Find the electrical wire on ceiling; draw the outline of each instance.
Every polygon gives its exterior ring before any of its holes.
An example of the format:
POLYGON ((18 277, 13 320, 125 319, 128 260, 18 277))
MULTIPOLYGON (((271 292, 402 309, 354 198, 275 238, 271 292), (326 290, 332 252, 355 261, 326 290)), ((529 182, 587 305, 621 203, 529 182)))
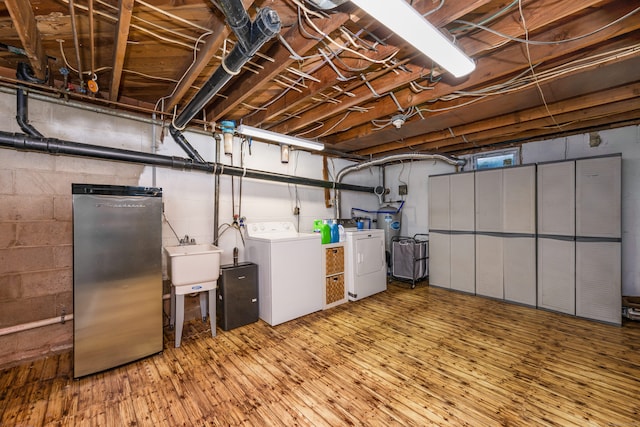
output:
POLYGON ((311 97, 312 100, 318 103, 327 102, 336 105, 341 104, 339 103, 343 102, 336 98, 321 92, 318 94, 321 98, 316 97, 318 96, 311 97))
POLYGON ((210 31, 210 28, 205 27, 183 18, 179 16, 164 10, 142 0, 136 0, 136 4, 138 4, 153 10, 160 13, 165 16, 170 18, 174 21, 180 22, 192 27, 200 30, 206 32, 210 31))
MULTIPOLYGON (((422 116, 422 112, 444 111, 468 105, 493 94, 488 91, 484 94, 481 90, 476 93, 470 92, 456 92, 449 96, 440 98, 432 101, 434 102, 438 100, 447 101, 459 98, 465 96, 471 96, 475 98, 466 103, 457 106, 438 109, 420 108, 416 108, 408 112, 405 117, 408 119, 417 114, 422 116)), ((342 74, 332 62, 337 59, 341 66, 347 66, 338 56, 340 54, 335 52, 331 49, 328 53, 322 49, 318 50, 323 57, 325 63, 332 67, 338 75, 338 80, 345 80, 349 78, 342 74)), ((535 84, 535 79, 539 77, 535 72, 535 67, 531 63, 529 68, 534 70, 534 82, 524 80, 515 83, 493 88, 496 93, 506 93, 506 91, 520 90, 525 87, 527 83, 535 84)), ((305 20, 309 26, 315 29, 317 33, 325 36, 310 19, 309 14, 314 13, 298 1, 294 0, 298 7, 299 21, 305 20)), ((516 0, 489 17, 484 19, 481 24, 474 24, 469 27, 473 28, 495 20, 504 15, 522 0, 516 0)), ((416 81, 410 83, 411 89, 417 92, 432 89, 432 86, 425 86, 416 81)), ((343 35, 352 46, 366 49, 349 34, 341 31, 343 35)), ((608 27, 633 14, 640 8, 634 11, 600 29, 588 34, 589 35, 608 27)), ((388 120, 376 121, 376 125, 385 127, 393 123, 393 118, 388 120)), ((270 105, 286 93, 291 88, 287 88, 283 94, 273 99, 261 107, 253 107, 259 109, 270 105)), ((337 45, 341 47, 347 47, 326 36, 325 38, 329 44, 337 45)), ((331 98, 324 97, 323 99, 314 98, 313 100, 317 102, 331 102, 331 98)), ((289 49, 293 57, 304 60, 301 56, 289 49)), ((442 0, 437 8, 427 13, 432 13, 439 9, 443 6, 444 2, 442 0)), ((389 66, 388 62, 394 58, 392 57, 382 60, 385 66, 389 66)), ((334 128, 346 118, 342 117, 332 128, 334 128)), ((308 133, 318 130, 317 126, 311 130, 303 132, 308 133)), ((379 95, 368 85, 374 96, 379 95)), ((430 78, 433 83, 433 70, 431 70, 430 78)), ((331 130, 325 130, 321 135, 325 135, 331 130)), ((456 30, 462 33, 465 28, 461 29, 456 30)), ((396 103, 400 111, 403 109, 396 103)), ((524 37, 528 40, 528 34, 524 37)), ((530 44, 536 44, 532 40, 530 44)), ((578 38, 587 37, 585 35, 578 38)), ((365 84, 369 83, 365 79, 365 84)), ((577 38, 567 40, 576 40, 577 38)), ((461 23, 465 22, 457 21, 461 23)))
MULTIPOLYGON (((465 97, 473 97, 470 101, 452 106, 435 109, 415 106, 408 109, 407 113, 400 116, 396 115, 388 119, 370 121, 377 131, 393 124, 394 120, 401 118, 406 122, 417 114, 424 118, 421 113, 426 112, 432 113, 448 111, 464 107, 491 96, 495 96, 521 90, 538 84, 584 68, 597 66, 622 57, 635 54, 640 51, 640 43, 633 46, 612 51, 573 61, 551 69, 535 73, 536 79, 531 75, 529 68, 506 82, 490 86, 473 91, 456 91, 449 95, 435 99, 429 102, 446 101, 451 101, 465 97)), ((532 66, 535 70, 539 64, 532 66)))
MULTIPOLYGON (((122 72, 124 73, 136 75, 150 79, 172 83, 176 83, 179 81, 175 79, 151 75, 137 71, 123 68, 122 72)), ((64 52, 63 46, 64 40, 59 39, 56 40, 59 44, 62 59, 64 63, 66 68, 75 73, 78 73, 79 71, 71 65, 68 61, 64 52)), ((113 67, 109 66, 106 66, 95 69, 94 71, 84 71, 83 74, 90 76, 94 79, 96 78, 95 76, 100 73, 112 70, 113 67)), ((198 89, 197 86, 193 88, 198 89)))
MULTIPOLYGON (((421 106, 417 111, 424 112, 439 112, 448 111, 464 107, 488 97, 501 95, 521 90, 535 85, 535 84, 528 68, 517 76, 510 79, 506 82, 490 86, 473 91, 456 91, 451 94, 431 100, 430 103, 441 101, 450 101, 459 99, 465 97, 473 97, 469 102, 459 104, 449 107, 445 107, 434 109, 421 106)), ((567 74, 585 69, 599 66, 611 61, 640 53, 640 43, 634 45, 590 56, 591 57, 583 58, 543 71, 536 71, 536 74, 538 82, 545 82, 567 74)), ((534 68, 540 66, 534 64, 534 68)))
POLYGON ((275 78, 271 80, 275 83, 285 87, 285 88, 289 90, 293 90, 299 93, 302 93, 302 90, 296 87, 295 86, 295 85, 288 84, 279 80, 278 78, 275 78))
POLYGON ((341 82, 345 82, 351 80, 355 78, 355 76, 349 77, 344 76, 341 71, 337 68, 331 59, 328 55, 322 48, 318 48, 318 52, 321 54, 325 61, 324 62, 331 67, 338 77, 336 79, 341 82))
POLYGON ((322 81, 318 79, 311 75, 293 67, 287 67, 286 70, 291 73, 299 76, 299 77, 319 83, 322 81))
POLYGON ((418 113, 417 107, 411 106, 404 111, 400 114, 397 114, 392 117, 388 119, 378 120, 379 119, 370 120, 375 130, 381 130, 391 125, 392 125, 398 129, 407 121, 412 117, 418 113))
MULTIPOLYGON (((345 76, 332 61, 332 59, 338 60, 341 66, 353 72, 365 70, 368 66, 361 69, 355 69, 346 65, 339 56, 348 47, 331 40, 334 44, 338 45, 341 50, 337 52, 332 49, 323 41, 323 45, 330 52, 326 52, 320 47, 317 55, 303 57, 296 52, 292 48, 280 34, 279 40, 291 54, 291 58, 301 63, 307 60, 316 59, 320 56, 324 61, 311 70, 307 70, 305 74, 310 76, 314 72, 321 68, 325 64, 329 65, 336 73, 338 81, 347 81, 353 79, 345 76)), ((308 16, 309 13, 316 14, 298 1, 294 0, 294 2, 298 7, 298 17, 299 25, 302 29, 302 19, 304 18, 310 26, 314 27, 315 30, 324 37, 326 35, 315 26, 308 16)), ((279 100, 290 90, 296 90, 291 87, 286 87, 284 91, 266 103, 260 106, 252 106, 253 112, 248 115, 249 117, 259 111, 263 110, 279 100)), ((372 63, 380 63, 384 66, 388 66, 398 52, 397 51, 382 60, 373 60, 365 55, 359 54, 360 57, 372 63)), ((357 33, 353 33, 345 28, 341 28, 341 32, 347 31, 352 36, 348 37, 349 42, 355 43, 355 39, 361 40, 360 35, 366 29, 361 29, 357 33)), ((340 91, 350 96, 350 92, 340 91)), ((301 79, 305 77, 301 76, 301 79)), ((323 15, 318 16, 323 17, 323 15)), ((395 64, 390 65, 395 66, 395 64)))
MULTIPOLYGON (((198 41, 196 41, 193 50, 193 59, 191 63, 187 68, 181 77, 175 85, 171 93, 168 95, 162 97, 157 100, 154 106, 154 110, 158 110, 159 103, 164 102, 164 100, 169 99, 173 96, 184 79, 188 74, 192 67, 196 64, 197 60, 197 54, 198 52, 196 48, 198 41)), ((199 38, 204 38, 214 33, 210 31, 207 33, 203 33, 199 38)))
POLYGON ((83 70, 81 61, 80 44, 78 35, 77 30, 76 18, 75 13, 74 0, 69 0, 70 18, 76 56, 77 72, 79 76, 82 87, 84 84, 83 70))
MULTIPOLYGON (((80 71, 72 66, 68 61, 64 52, 63 45, 65 41, 62 39, 55 40, 59 43, 59 47, 62 59, 64 63, 66 68, 75 73, 80 73, 80 71)), ((112 69, 112 67, 102 67, 94 71, 94 73, 99 73, 104 71, 108 71, 112 69)), ((84 71, 83 74, 88 75, 94 74, 90 71, 84 71)))
POLYGON ((327 129, 322 133, 315 137, 316 138, 322 137, 326 135, 334 129, 344 121, 351 113, 350 109, 346 111, 346 112, 341 119, 340 119, 334 124, 329 128, 327 129))
POLYGON ((483 25, 461 20, 455 20, 454 22, 471 26, 491 33, 509 40, 529 45, 554 45, 573 42, 591 36, 612 26, 626 19, 640 11, 640 6, 619 18, 597 29, 582 35, 565 39, 550 41, 530 40, 532 39, 515 37, 499 32, 483 25))
POLYGON ((263 107, 256 107, 249 104, 245 102, 242 102, 240 105, 250 110, 264 111, 267 109, 263 107))
MULTIPOLYGON (((561 127, 556 120, 555 117, 550 110, 543 90, 540 84, 533 66, 529 45, 530 44, 526 43, 525 48, 526 53, 530 71, 531 71, 531 76, 536 86, 548 115, 551 119, 555 126, 559 129, 561 129, 561 127)), ((521 19, 522 25, 525 35, 525 40, 529 41, 529 32, 526 24, 526 20, 523 12, 522 5, 522 0, 519 0, 518 7, 521 19)))
MULTIPOLYGON (((449 107, 444 107, 435 109, 416 106, 410 107, 401 117, 405 122, 417 115, 424 119, 423 112, 431 113, 449 111, 468 106, 490 96, 495 96, 522 90, 536 84, 533 77, 530 73, 530 67, 505 82, 473 91, 456 91, 449 95, 432 100, 429 102, 450 101, 466 97, 472 97, 469 101, 449 107)), ((637 54, 640 50, 640 43, 632 46, 618 49, 569 62, 545 71, 536 71, 536 76, 538 83, 548 81, 566 74, 584 69, 601 65, 613 60, 621 59, 626 56, 637 54)), ((399 117, 396 115, 388 119, 370 121, 377 131, 393 124, 399 117)), ((326 135, 344 121, 346 115, 330 128, 319 135, 314 137, 317 138, 326 135)), ((325 125, 320 123, 316 127, 299 134, 301 136, 318 130, 325 125)), ((534 69, 540 65, 533 64, 534 69)))
MULTIPOLYGON (((419 93, 425 90, 433 90, 436 84, 440 82, 442 78, 442 74, 435 77, 434 71, 435 67, 435 62, 434 64, 433 60, 429 72, 428 79, 430 83, 433 83, 433 86, 423 86, 418 83, 417 79, 410 82, 409 84, 411 88, 414 92, 419 93)), ((427 80, 427 77, 421 76, 421 79, 427 80)))
MULTIPOLYGON (((191 49, 193 47, 189 44, 181 41, 174 38, 166 37, 139 25, 132 23, 129 27, 145 33, 154 38, 170 43, 191 49)), ((118 23, 118 17, 109 14, 98 10, 94 10, 96 15, 107 19, 114 23, 118 23)), ((186 35, 169 29, 165 27, 159 27, 164 31, 168 32, 174 35, 191 40, 196 40, 193 36, 186 35)), ((96 2, 117 12, 118 8, 102 1, 98 0, 96 2)), ((74 8, 86 11, 89 10, 87 6, 75 4, 74 8)), ((132 18, 153 26, 157 25, 138 18, 134 15, 132 18)), ((71 0, 61 0, 68 4, 71 0)))
MULTIPOLYGON (((315 122, 315 126, 312 128, 311 128, 299 133, 296 133, 295 137, 304 137, 304 136, 309 134, 310 133, 320 129, 324 127, 326 125, 322 122, 315 122)), ((311 137, 312 140, 315 137, 311 137)))
MULTIPOLYGON (((329 45, 325 44, 324 43, 325 48, 332 53, 332 57, 340 64, 340 68, 347 71, 354 72, 361 72, 369 68, 371 66, 369 65, 363 66, 359 68, 352 67, 345 63, 338 52, 335 52, 329 45)), ((390 60, 392 60, 391 57, 390 60)))
MULTIPOLYGON (((450 33, 458 35, 464 34, 473 29, 478 27, 475 25, 485 25, 493 21, 502 16, 509 11, 515 6, 519 3, 519 0, 513 0, 510 4, 499 10, 490 16, 482 20, 478 23, 473 25, 467 25, 463 27, 454 28, 449 31, 450 33)), ((457 20, 453 23, 461 23, 461 20, 457 20)))
POLYGON ((353 46, 358 49, 373 51, 376 51, 375 47, 371 45, 365 41, 356 34, 352 32, 347 28, 343 24, 339 29, 342 34, 346 37, 349 43, 353 46))
MULTIPOLYGON (((338 42, 320 29, 317 26, 308 16, 309 13, 318 15, 317 12, 312 11, 299 1, 297 0, 291 0, 301 8, 306 19, 306 21, 317 33, 322 35, 322 38, 326 40, 331 44, 335 45, 340 50, 349 52, 368 61, 372 63, 379 64, 383 64, 395 56, 396 56, 399 51, 399 49, 395 52, 384 59, 378 60, 369 57, 355 50, 350 48, 344 44, 338 42)), ((320 14, 319 17, 323 17, 320 14)))
POLYGON ((427 12, 422 15, 424 17, 426 17, 434 13, 442 8, 445 3, 445 0, 441 0, 438 6, 435 8, 427 12))
MULTIPOLYGON (((301 8, 299 5, 298 10, 298 27, 300 31, 304 36, 317 41, 319 42, 322 41, 324 34, 320 31, 321 36, 317 36, 313 35, 306 30, 304 25, 303 24, 302 13, 301 12, 301 8)), ((305 17, 306 17, 309 22, 310 20, 308 17, 305 12, 305 17)))

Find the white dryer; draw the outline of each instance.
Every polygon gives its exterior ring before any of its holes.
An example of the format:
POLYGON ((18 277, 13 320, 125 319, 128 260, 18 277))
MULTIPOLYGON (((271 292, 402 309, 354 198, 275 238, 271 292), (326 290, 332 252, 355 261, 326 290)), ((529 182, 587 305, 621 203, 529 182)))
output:
POLYGON ((263 222, 248 224, 246 230, 246 241, 247 259, 258 265, 259 293, 259 317, 272 326, 321 310, 323 306, 323 294, 321 244, 320 233, 298 233, 292 222, 263 222))
POLYGON ((369 229, 359 230, 350 228, 346 230, 346 283, 349 300, 356 301, 387 289, 387 282, 386 278, 387 268, 385 254, 385 243, 384 230, 378 229, 369 229))

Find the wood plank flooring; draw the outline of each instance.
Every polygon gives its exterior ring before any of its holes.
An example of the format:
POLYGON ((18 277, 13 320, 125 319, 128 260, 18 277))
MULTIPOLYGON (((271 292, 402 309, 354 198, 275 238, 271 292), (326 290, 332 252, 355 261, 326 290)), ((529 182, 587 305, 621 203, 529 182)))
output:
POLYGON ((70 352, 0 371, 0 426, 129 426, 232 426, 453 425, 490 426, 495 425, 640 426, 640 322, 627 322, 618 327, 422 285, 412 290, 403 284, 392 284, 387 292, 270 328, 263 321, 211 337, 206 323, 195 321, 186 323, 181 348, 174 349, 172 331, 166 331, 165 352, 132 364, 73 381, 70 352))

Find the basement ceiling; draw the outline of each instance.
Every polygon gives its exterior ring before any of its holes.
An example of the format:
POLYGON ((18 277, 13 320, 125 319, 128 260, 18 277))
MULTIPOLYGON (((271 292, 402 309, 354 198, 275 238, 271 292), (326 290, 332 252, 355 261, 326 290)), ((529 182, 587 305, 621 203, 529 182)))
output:
MULTIPOLYGON (((469 76, 457 80, 349 2, 325 11, 304 0, 242 0, 252 19, 260 8, 269 7, 276 11, 283 27, 219 92, 189 125, 202 127, 228 120, 324 142, 328 148, 344 154, 376 157, 404 152, 459 154, 515 145, 521 142, 640 123, 640 3, 636 1, 486 0, 415 0, 408 3, 449 36, 477 65, 469 76)), ((236 40, 216 2, 207 0, 6 0, 0 3, 0 85, 15 87, 18 62, 28 63, 38 81, 29 83, 32 91, 147 115, 154 112, 169 123, 174 114, 179 113, 218 67, 236 40)))

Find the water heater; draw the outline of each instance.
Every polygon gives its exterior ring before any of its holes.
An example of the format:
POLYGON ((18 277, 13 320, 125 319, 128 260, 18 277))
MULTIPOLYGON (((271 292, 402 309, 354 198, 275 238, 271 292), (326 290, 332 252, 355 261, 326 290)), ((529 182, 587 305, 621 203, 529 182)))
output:
POLYGON ((384 205, 377 210, 377 228, 384 230, 385 244, 385 250, 390 254, 391 246, 391 239, 394 237, 399 236, 401 227, 401 210, 391 205, 384 205))

